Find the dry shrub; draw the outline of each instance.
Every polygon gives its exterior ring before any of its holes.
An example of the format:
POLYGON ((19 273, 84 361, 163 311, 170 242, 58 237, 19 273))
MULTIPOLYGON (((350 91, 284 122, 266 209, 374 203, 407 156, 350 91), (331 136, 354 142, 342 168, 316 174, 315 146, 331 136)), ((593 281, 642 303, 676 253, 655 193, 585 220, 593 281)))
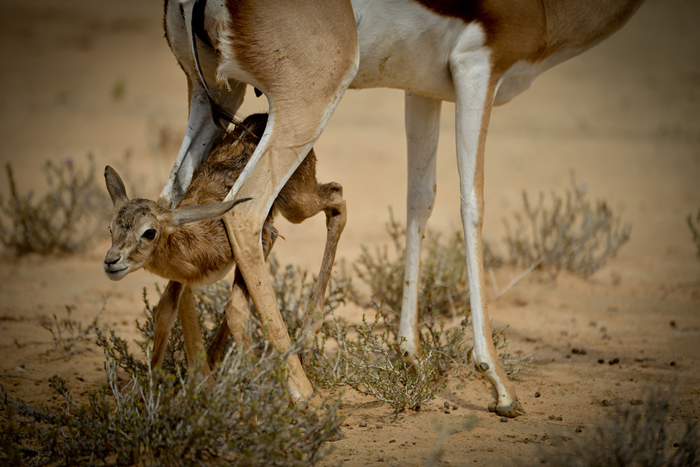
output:
MULTIPOLYGON (((291 405, 286 389, 286 359, 289 354, 303 352, 295 341, 286 354, 272 350, 253 320, 250 331, 260 337, 255 347, 246 351, 230 343, 223 359, 213 372, 214 384, 209 384, 200 377, 199 362, 186 362, 180 324, 176 323, 169 339, 163 368, 155 372, 150 368, 148 351, 153 340, 155 306, 150 305, 144 289, 145 322, 136 324, 142 336, 138 343, 145 354, 139 357, 129 351, 128 343, 111 331, 96 329, 97 343, 104 350, 107 385, 88 394, 88 404, 78 404, 70 393, 65 380, 57 376, 51 379, 52 388, 66 399, 65 409, 56 411, 29 405, 2 392, 1 432, 4 438, 0 462, 21 459, 28 465, 134 465, 269 465, 273 466, 314 465, 326 454, 325 443, 336 438, 342 418, 338 412, 340 402, 325 402, 314 412, 291 405)), ((223 305, 228 296, 229 284, 221 283, 204 288, 196 296, 198 315, 207 344, 213 337, 216 327, 223 318, 223 305)), ((286 315, 291 316, 310 298, 309 280, 292 275, 293 268, 277 276, 278 299, 288 304, 286 315)), ((56 320, 61 343, 70 338, 64 336, 66 329, 83 329, 68 318, 69 324, 56 320)))
POLYGON ((42 197, 36 200, 31 192, 23 196, 18 191, 11 165, 7 163, 6 168, 10 191, 10 196, 7 201, 0 196, 0 242, 17 255, 21 255, 34 252, 44 255, 52 253, 70 253, 84 248, 94 237, 97 230, 109 217, 110 203, 103 189, 99 188, 95 182, 95 170, 93 158, 89 154, 88 159, 89 165, 86 171, 78 169, 70 158, 58 164, 48 161, 44 169, 48 192, 42 197))
POLYGON ((54 349, 63 351, 67 357, 71 355, 74 349, 74 346, 80 342, 90 341, 99 329, 99 319, 101 314, 104 309, 104 304, 102 309, 88 326, 83 327, 82 323, 72 318, 71 314, 75 306, 65 305, 67 316, 59 320, 55 313, 52 320, 46 318, 42 319, 40 323, 42 327, 51 333, 54 343, 54 349))
POLYGON ((697 249, 697 255, 700 259, 700 210, 698 212, 694 222, 692 214, 688 216, 687 221, 689 227, 692 235, 692 239, 697 249))
POLYGON ((614 467, 643 466, 648 467, 688 467, 700 465, 700 436, 697 421, 680 417, 674 402, 677 397, 672 389, 664 395, 660 390, 649 391, 643 404, 619 406, 608 416, 606 421, 595 429, 592 435, 579 437, 566 450, 543 450, 541 462, 552 466, 595 467, 599 466, 614 467))
POLYGON ((537 205, 531 205, 527 193, 523 193, 524 216, 515 213, 515 225, 512 230, 506 220, 506 227, 508 232, 506 240, 511 261, 526 266, 541 262, 553 277, 561 270, 566 270, 580 276, 587 278, 605 265, 629 239, 631 227, 627 224, 622 224, 620 218, 616 216, 604 201, 597 201, 593 203, 586 199, 587 189, 584 185, 578 185, 572 176, 571 189, 567 191, 564 197, 551 193, 551 203, 546 203, 544 194, 540 193, 537 205))
MULTIPOLYGON (((449 235, 445 243, 441 234, 428 230, 424 241, 419 288, 418 302, 421 308, 421 313, 454 317, 461 316, 469 309, 469 294, 466 265, 464 240, 461 232, 455 232, 449 235)), ((355 300, 360 306, 371 307, 373 302, 391 310, 400 310, 402 305, 405 259, 405 229, 394 217, 390 209, 390 219, 386 225, 386 229, 391 241, 391 254, 388 246, 377 247, 373 254, 366 246, 362 246, 362 253, 353 266, 357 276, 370 288, 370 298, 356 296, 355 300)), ((504 261, 494 253, 487 242, 483 242, 485 268, 500 266, 504 261)))
MULTIPOLYGON (((285 390, 286 372, 284 362, 287 357, 265 348, 260 357, 238 349, 230 349, 214 373, 215 384, 209 384, 199 378, 148 370, 144 373, 130 373, 124 385, 117 376, 121 355, 110 342, 102 341, 108 385, 90 393, 86 405, 76 403, 62 378, 55 376, 50 381, 53 389, 65 398, 65 408, 57 411, 32 407, 3 393, 2 398, 6 409, 2 427, 5 437, 11 436, 15 452, 20 451, 28 465, 240 465, 303 466, 316 464, 324 455, 323 442, 336 438, 341 419, 337 412, 339 403, 329 403, 317 411, 305 411, 291 405, 285 390)), ((199 370, 196 364, 190 368, 193 375, 199 370)))

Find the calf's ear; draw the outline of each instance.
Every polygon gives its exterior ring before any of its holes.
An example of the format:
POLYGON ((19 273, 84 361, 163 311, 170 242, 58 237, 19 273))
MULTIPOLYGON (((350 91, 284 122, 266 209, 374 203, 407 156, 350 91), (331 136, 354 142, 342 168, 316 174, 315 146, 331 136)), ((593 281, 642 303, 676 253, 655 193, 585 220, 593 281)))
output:
POLYGON ((123 204, 128 201, 125 186, 121 178, 115 170, 109 166, 106 166, 104 175, 105 177, 106 186, 111 198, 115 209, 116 209, 123 204))
POLYGON ((194 206, 190 206, 174 209, 171 213, 171 223, 177 226, 189 223, 220 218, 232 209, 237 205, 252 199, 251 197, 242 199, 213 204, 194 206))

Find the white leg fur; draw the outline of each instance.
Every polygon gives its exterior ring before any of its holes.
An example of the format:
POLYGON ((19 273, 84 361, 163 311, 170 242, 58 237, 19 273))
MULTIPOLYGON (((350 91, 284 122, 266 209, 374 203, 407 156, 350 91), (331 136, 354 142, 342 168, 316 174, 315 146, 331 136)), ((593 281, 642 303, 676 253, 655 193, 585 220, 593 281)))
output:
POLYGON ((490 69, 490 53, 483 45, 483 33, 480 26, 474 25, 466 29, 457 46, 450 55, 450 66, 455 84, 456 96, 456 115, 457 159, 460 178, 461 212, 465 238, 474 345, 473 354, 477 370, 486 376, 493 386, 492 398, 488 408, 502 415, 515 416, 521 411, 514 389, 499 364, 493 343, 487 308, 483 268, 483 254, 481 246, 481 230, 483 219, 483 163, 485 139, 495 87, 491 82, 490 69))
POLYGON ((436 155, 438 143, 441 101, 430 99, 406 92, 405 97, 405 122, 407 139, 408 159, 407 218, 404 287, 399 333, 405 339, 401 348, 411 356, 421 353, 418 331, 418 289, 421 245, 425 234, 425 229, 433 207, 436 190, 436 155))
POLYGON ((168 180, 159 198, 166 202, 168 207, 174 208, 189 186, 196 167, 211 150, 213 145, 222 133, 221 129, 216 126, 212 118, 212 110, 206 91, 197 84, 193 84, 188 123, 183 142, 168 180))

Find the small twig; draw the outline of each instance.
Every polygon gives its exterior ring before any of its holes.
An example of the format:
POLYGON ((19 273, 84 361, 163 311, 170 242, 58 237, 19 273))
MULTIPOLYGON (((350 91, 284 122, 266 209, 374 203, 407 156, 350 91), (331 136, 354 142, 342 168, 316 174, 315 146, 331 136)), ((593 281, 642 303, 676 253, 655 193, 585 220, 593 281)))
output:
POLYGON ((500 295, 499 294, 497 281, 493 272, 493 268, 491 267, 489 267, 489 274, 493 284, 495 297, 496 296, 500 295))
POLYGON ((495 295, 494 301, 503 295, 509 290, 518 282, 543 262, 544 258, 540 257, 539 259, 534 262, 523 272, 519 275, 512 279, 511 281, 505 288, 495 295))

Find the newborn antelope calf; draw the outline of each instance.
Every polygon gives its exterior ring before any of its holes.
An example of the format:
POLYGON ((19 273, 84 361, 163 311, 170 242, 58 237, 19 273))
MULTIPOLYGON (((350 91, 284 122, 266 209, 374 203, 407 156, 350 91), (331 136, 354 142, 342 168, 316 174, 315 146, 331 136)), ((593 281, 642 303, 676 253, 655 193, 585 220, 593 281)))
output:
MULTIPOLYGON (((251 157, 265 129, 267 114, 256 114, 248 117, 219 143, 194 172, 191 185, 176 208, 171 210, 147 199, 128 200, 123 182, 116 171, 107 165, 105 172, 106 185, 114 205, 114 212, 110 227, 112 246, 104 259, 104 270, 109 278, 116 281, 141 268, 170 280, 158 304, 155 320, 155 333, 151 366, 158 367, 162 364, 168 335, 176 318, 176 312, 180 316, 188 361, 192 362, 204 348, 196 313, 192 288, 220 280, 233 268, 235 261, 221 217, 227 214, 235 205, 250 199, 222 202, 251 157)), ((335 256, 338 240, 346 222, 346 206, 342 196, 342 187, 336 183, 318 184, 315 172, 316 158, 312 149, 280 192, 270 209, 262 234, 263 251, 266 257, 279 234, 272 223, 278 211, 291 223, 299 223, 323 210, 326 214, 327 238, 321 269, 315 285, 310 308, 305 315, 306 329, 320 330, 326 288, 335 256)), ((210 349, 202 372, 208 376, 212 363, 217 360, 231 331, 238 345, 250 346, 250 339, 244 336, 248 313, 247 289, 238 269, 234 276, 231 294, 225 308, 225 318, 210 349)))

